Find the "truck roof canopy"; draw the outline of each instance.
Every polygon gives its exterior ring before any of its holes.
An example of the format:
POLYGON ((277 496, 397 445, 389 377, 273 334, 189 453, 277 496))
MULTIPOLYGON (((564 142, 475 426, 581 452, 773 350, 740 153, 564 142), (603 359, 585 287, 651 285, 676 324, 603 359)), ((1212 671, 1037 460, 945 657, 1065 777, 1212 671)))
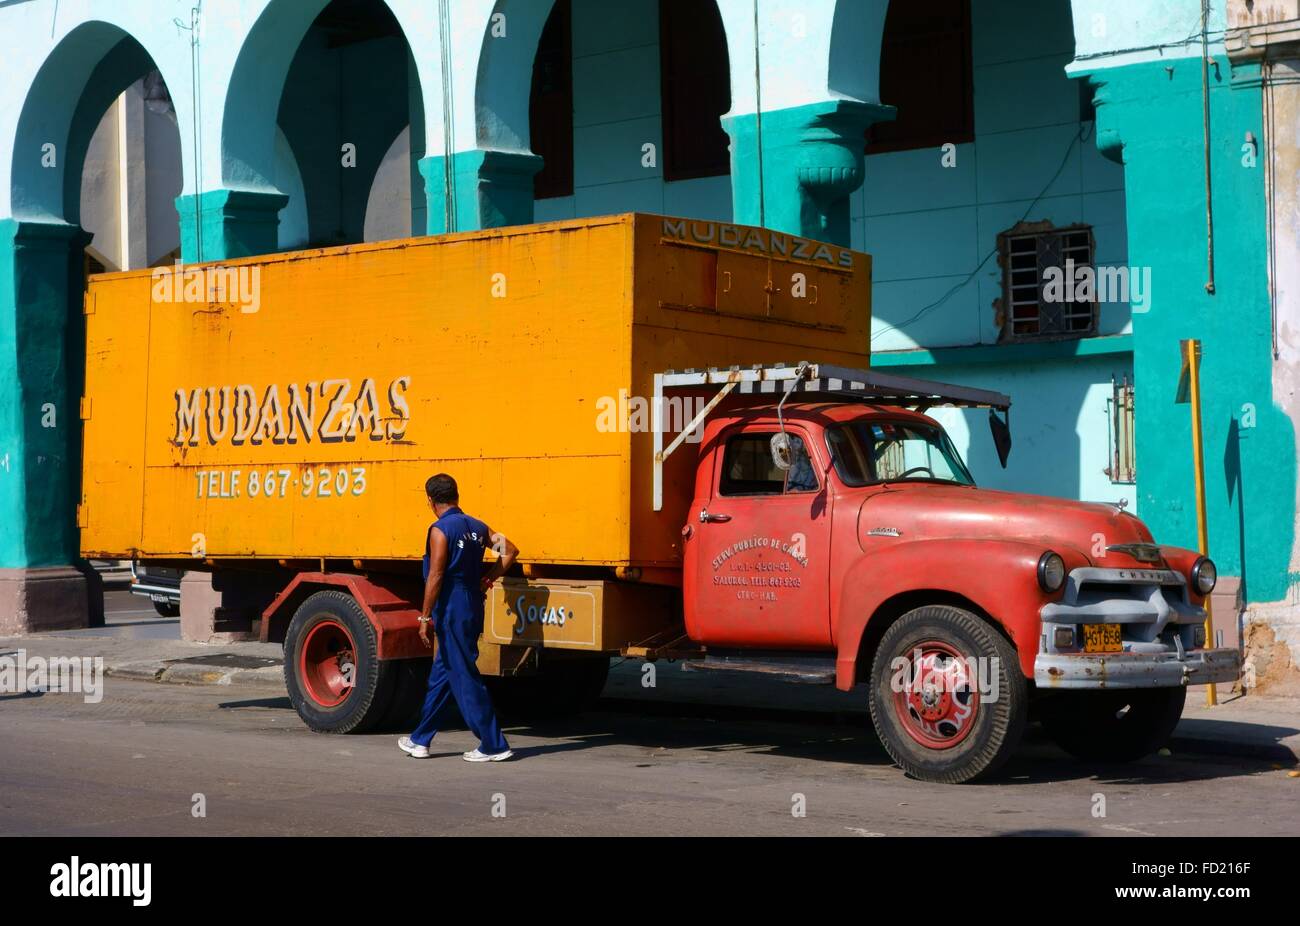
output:
POLYGON ((735 393, 782 401, 794 395, 810 397, 825 403, 838 402, 910 408, 922 412, 934 407, 986 408, 1008 413, 1011 399, 1002 393, 835 365, 804 361, 792 366, 782 364, 680 371, 669 370, 654 375, 654 400, 651 408, 654 452, 653 486, 654 510, 661 509, 663 463, 727 396, 735 393), (668 446, 664 446, 664 401, 669 391, 715 386, 723 387, 681 431, 668 446))

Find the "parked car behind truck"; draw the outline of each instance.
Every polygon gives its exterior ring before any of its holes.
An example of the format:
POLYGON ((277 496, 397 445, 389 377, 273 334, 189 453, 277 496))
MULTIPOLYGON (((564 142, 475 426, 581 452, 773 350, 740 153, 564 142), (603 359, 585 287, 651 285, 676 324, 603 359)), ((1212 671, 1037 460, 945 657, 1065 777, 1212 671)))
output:
POLYGON ((1205 648, 1203 599, 1213 587, 1213 564, 1189 551, 1158 546, 1140 520, 1118 509, 979 489, 929 407, 988 408, 1000 452, 1008 448, 1005 395, 878 374, 869 369, 870 257, 768 230, 639 214, 278 255, 187 268, 199 285, 179 289, 144 271, 93 277, 89 289, 82 554, 132 557, 165 567, 218 570, 269 591, 256 620, 264 639, 284 642, 288 694, 307 725, 322 732, 353 732, 404 721, 422 688, 428 653, 417 638, 426 476, 454 472, 468 506, 519 542, 522 564, 488 593, 480 665, 506 707, 575 709, 600 690, 611 657, 682 660, 699 671, 753 672, 862 690, 885 748, 913 776, 958 782, 993 773, 1015 748, 1033 705, 1058 741, 1077 754, 1131 759, 1158 745, 1176 723, 1187 684, 1236 678, 1237 653, 1205 648), (148 304, 148 356, 116 334, 148 304), (256 281, 257 306, 232 300, 231 272, 256 281))

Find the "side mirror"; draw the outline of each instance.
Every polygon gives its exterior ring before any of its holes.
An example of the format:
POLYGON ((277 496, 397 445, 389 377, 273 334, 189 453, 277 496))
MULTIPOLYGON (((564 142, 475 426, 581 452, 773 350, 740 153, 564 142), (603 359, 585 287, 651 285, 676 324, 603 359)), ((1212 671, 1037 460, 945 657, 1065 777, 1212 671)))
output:
POLYGON ((773 464, 783 472, 788 471, 792 468, 793 463, 789 437, 784 431, 772 436, 770 443, 770 448, 773 464))
POLYGON ((989 420, 992 437, 1002 468, 1006 468, 1012 442, 1009 426, 1009 411, 1006 419, 999 418, 994 409, 989 409, 989 420))

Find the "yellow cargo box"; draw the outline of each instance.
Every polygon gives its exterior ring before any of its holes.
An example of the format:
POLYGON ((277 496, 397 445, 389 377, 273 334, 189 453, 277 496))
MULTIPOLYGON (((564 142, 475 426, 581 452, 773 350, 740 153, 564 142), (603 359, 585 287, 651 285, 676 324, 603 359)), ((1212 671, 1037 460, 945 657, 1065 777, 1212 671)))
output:
MULTIPOLYGON (((465 507, 517 541, 526 563, 677 567, 695 454, 675 453, 666 466, 663 510, 650 505, 653 455, 648 410, 655 372, 808 359, 864 367, 869 345, 870 257, 860 253, 747 226, 631 214, 91 277, 86 296, 87 357, 81 521, 82 555, 97 557, 386 561, 419 559, 430 514, 422 492, 426 477, 443 470, 457 477, 465 507)), ((670 408, 668 418, 679 429, 688 416, 670 408)))

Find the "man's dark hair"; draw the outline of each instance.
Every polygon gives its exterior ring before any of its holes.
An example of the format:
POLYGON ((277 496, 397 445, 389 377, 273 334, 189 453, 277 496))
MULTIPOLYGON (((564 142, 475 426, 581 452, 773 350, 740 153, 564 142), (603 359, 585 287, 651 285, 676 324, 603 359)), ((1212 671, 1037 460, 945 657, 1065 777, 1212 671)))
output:
POLYGON ((429 478, 426 483, 426 494, 434 503, 443 504, 451 504, 457 502, 459 498, 457 484, 453 477, 444 473, 439 473, 429 478))

